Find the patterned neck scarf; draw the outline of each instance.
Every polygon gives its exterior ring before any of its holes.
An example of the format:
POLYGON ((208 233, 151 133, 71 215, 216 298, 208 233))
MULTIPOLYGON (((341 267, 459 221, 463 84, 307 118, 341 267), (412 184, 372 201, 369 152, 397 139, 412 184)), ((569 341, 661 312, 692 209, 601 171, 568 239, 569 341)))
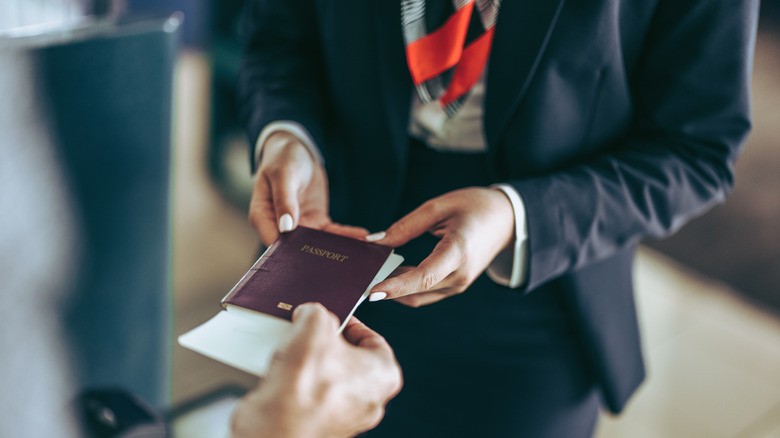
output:
POLYGON ((474 84, 479 80, 487 63, 501 0, 401 0, 402 27, 406 46, 407 62, 420 99, 424 104, 438 99, 449 118, 459 110, 474 84))

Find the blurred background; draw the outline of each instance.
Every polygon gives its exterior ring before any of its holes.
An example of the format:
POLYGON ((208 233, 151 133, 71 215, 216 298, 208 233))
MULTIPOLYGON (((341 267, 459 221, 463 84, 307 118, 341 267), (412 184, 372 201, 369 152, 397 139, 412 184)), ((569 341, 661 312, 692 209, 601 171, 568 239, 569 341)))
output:
MULTIPOLYGON (((54 389, 70 395, 85 385, 121 385, 142 396, 157 409, 172 412, 177 437, 223 437, 234 398, 257 383, 255 378, 177 346, 174 338, 216 314, 219 301, 257 257, 261 243, 245 218, 251 188, 246 141, 235 111, 235 79, 240 49, 237 23, 242 0, 0 0, 0 109, 0 210, 6 219, 0 222, 0 309, 2 320, 53 320, 52 335, 36 349, 13 334, 25 329, 20 325, 0 331, 0 347, 22 360, 3 353, 0 371, 57 374, 54 389), (29 305, 44 309, 21 318, 16 304, 19 285, 30 285, 41 294, 29 305), (40 269, 57 275, 55 283, 40 281, 40 269), (42 360, 51 366, 28 370, 25 364, 42 360), (51 345, 72 345, 69 351, 50 349, 51 345), (35 251, 20 251, 38 241, 35 251), (109 358, 92 360, 98 353, 109 358)), ((727 202, 664 241, 645 242, 635 267, 639 310, 649 371, 648 379, 621 417, 603 416, 598 437, 675 437, 780 438, 780 0, 763 1, 753 76, 754 129, 736 169, 736 188, 727 202)), ((15 411, 23 418, 34 413, 24 407, 26 381, 20 379, 0 397, 0 425, 15 411)))

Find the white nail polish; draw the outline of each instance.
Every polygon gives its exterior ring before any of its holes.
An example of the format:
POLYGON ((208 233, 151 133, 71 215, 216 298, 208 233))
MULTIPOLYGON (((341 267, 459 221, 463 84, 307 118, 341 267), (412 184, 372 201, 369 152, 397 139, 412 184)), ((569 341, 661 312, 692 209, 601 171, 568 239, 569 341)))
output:
POLYGON ((383 292, 375 292, 369 295, 369 301, 373 302, 383 300, 387 297, 387 293, 383 292))
POLYGON ((366 241, 373 242, 378 241, 384 239, 386 236, 386 232, 382 231, 383 232, 379 232, 368 235, 365 238, 366 241))
POLYGON ((291 215, 289 214, 285 214, 280 218, 279 223, 279 229, 280 233, 282 233, 290 231, 293 229, 293 220, 291 215))

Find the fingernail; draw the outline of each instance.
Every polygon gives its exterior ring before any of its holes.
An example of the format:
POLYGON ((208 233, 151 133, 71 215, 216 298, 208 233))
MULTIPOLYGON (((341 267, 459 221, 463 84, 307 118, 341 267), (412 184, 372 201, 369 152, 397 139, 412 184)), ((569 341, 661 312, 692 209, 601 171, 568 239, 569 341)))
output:
POLYGON ((373 242, 381 240, 385 238, 386 237, 386 233, 385 231, 381 231, 381 232, 374 233, 366 236, 365 239, 366 240, 370 242, 373 242))
POLYGON ((289 214, 285 214, 280 218, 279 223, 279 231, 282 233, 290 231, 293 229, 293 220, 291 215, 289 214))
POLYGON ((383 292, 375 292, 369 295, 369 301, 373 302, 383 300, 387 297, 387 293, 383 292))

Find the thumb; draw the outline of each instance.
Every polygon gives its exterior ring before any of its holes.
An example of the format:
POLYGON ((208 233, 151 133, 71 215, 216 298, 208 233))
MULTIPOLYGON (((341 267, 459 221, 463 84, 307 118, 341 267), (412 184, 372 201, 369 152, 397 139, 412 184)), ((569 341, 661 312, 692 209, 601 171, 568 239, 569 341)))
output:
POLYGON ((285 170, 278 178, 271 182, 271 191, 276 221, 279 233, 283 233, 291 231, 299 224, 300 208, 298 194, 301 190, 303 183, 299 174, 292 170, 285 170))
POLYGON ((373 287, 369 296, 370 301, 399 298, 407 295, 433 291, 443 287, 439 284, 444 280, 462 264, 461 252, 455 238, 446 235, 434 248, 430 255, 415 268, 402 270, 399 275, 395 275, 379 283, 373 287))
POLYGON ((297 306, 292 315, 292 327, 285 334, 277 345, 272 361, 275 369, 286 366, 299 366, 316 351, 321 348, 326 348, 333 339, 337 339, 338 323, 338 318, 319 303, 306 303, 297 306))
POLYGON ((292 318, 293 326, 300 331, 322 333, 326 334, 330 332, 337 332, 339 323, 338 318, 321 304, 319 303, 310 302, 299 305, 293 310, 292 318))
POLYGON ((436 211, 435 199, 425 203, 390 226, 386 231, 372 234, 366 237, 366 240, 393 247, 398 247, 403 245, 415 238, 432 229, 442 218, 436 211))

